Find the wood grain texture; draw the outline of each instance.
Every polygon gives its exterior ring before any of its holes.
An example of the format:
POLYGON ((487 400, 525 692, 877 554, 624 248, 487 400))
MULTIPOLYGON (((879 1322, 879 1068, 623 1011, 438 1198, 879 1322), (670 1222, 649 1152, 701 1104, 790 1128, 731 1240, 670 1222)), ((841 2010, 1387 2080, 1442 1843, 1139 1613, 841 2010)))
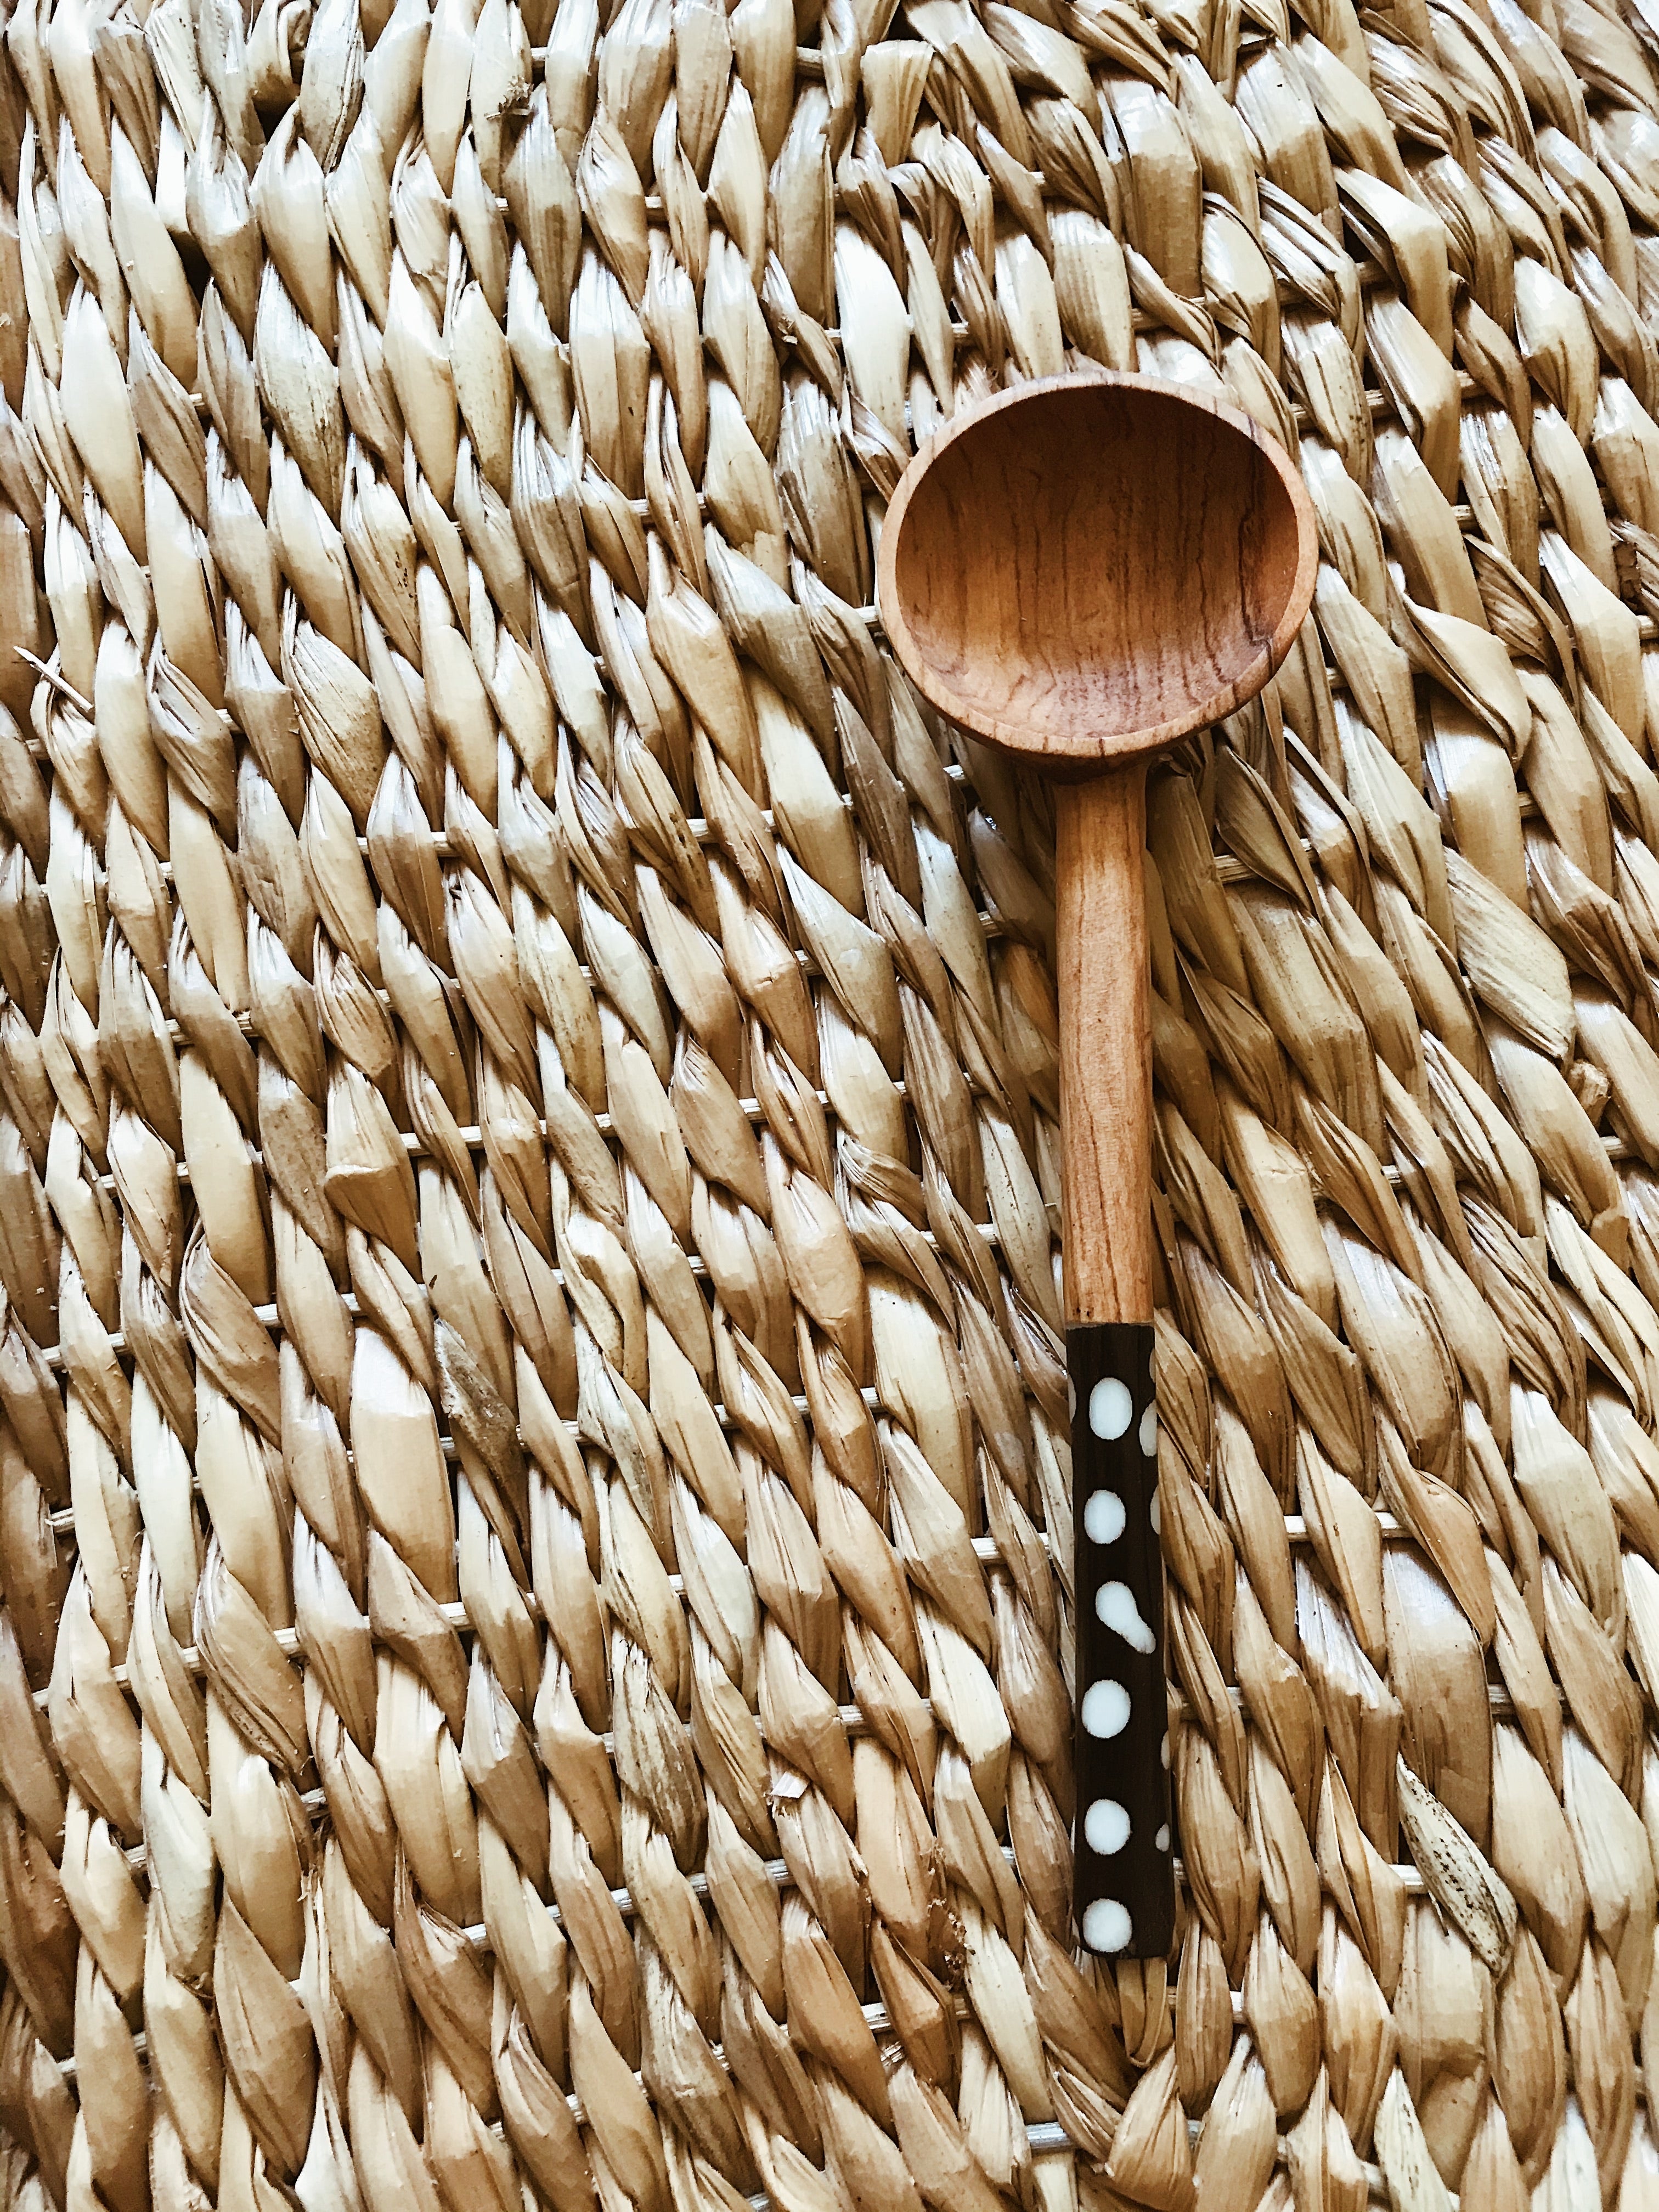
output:
POLYGON ((1152 1313, 1150 1130, 1152 1082, 1147 938, 1144 901, 1145 769, 1136 763, 1082 784, 1063 785, 1056 793, 1060 1110, 1063 1161, 1065 1311, 1067 1324, 1150 1321, 1152 1313))
POLYGON ((878 555, 879 604, 891 645, 914 682, 939 712, 1060 781, 1057 850, 1066 1306, 1070 1324, 1150 1319, 1150 1057, 1143 865, 1145 765, 1184 735, 1232 712, 1258 692, 1290 647, 1310 604, 1318 558, 1315 514, 1291 457, 1245 414, 1190 387, 1093 372, 1021 386, 955 419, 911 464, 889 506, 878 555))
POLYGON ((908 469, 889 509, 881 544, 878 584, 884 619, 898 656, 935 707, 981 737, 1060 775, 1085 776, 1115 761, 1148 757, 1253 697, 1289 648, 1310 599, 1317 558, 1312 507, 1290 457, 1243 413, 1185 386, 1104 374, 1043 380, 1012 391, 952 422, 908 469))

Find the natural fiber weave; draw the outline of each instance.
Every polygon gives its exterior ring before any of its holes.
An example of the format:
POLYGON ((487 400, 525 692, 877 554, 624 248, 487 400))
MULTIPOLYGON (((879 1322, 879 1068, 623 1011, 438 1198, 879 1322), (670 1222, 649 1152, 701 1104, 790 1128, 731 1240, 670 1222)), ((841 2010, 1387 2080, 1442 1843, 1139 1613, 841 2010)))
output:
POLYGON ((641 2212, 1203 2209, 1659 2206, 1659 13, 1644 0, 16 0, 0 94, 0 2205, 117 2212, 641 2212), (1187 748, 1151 792, 1163 1489, 1184 1939, 1167 1972, 1088 1960, 1068 1920, 1070 1499, 1060 1322, 1052 829, 1045 793, 920 709, 873 624, 873 541, 912 441, 979 392, 1090 360, 1218 386, 1301 453, 1326 556, 1302 645, 1256 707, 1187 748))

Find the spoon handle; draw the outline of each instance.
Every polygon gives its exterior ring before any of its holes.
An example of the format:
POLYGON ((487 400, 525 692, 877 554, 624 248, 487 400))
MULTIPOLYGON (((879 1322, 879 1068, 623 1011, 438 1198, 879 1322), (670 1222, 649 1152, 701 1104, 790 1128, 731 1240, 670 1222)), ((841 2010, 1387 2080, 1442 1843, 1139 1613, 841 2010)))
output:
POLYGON ((1139 765, 1056 788, 1060 1091, 1064 1206, 1065 1304, 1072 1409, 1076 1603, 1075 1913, 1085 1948, 1105 1955, 1165 1957, 1173 1946, 1175 1917, 1164 1646, 1164 1588, 1157 1520, 1157 1420, 1152 1369, 1151 1064, 1147 939, 1144 898, 1145 769, 1139 765))

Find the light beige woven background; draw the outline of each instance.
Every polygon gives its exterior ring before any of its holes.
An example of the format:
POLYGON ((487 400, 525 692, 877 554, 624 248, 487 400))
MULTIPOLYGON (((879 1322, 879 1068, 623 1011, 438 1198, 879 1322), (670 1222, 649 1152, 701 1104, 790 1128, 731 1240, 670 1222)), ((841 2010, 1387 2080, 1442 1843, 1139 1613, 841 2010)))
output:
POLYGON ((1553 2212, 1659 2204, 1659 15, 1646 0, 21 0, 0 86, 0 2203, 20 2212, 1553 2212), (1051 827, 1045 797, 940 728, 896 679, 872 617, 872 544, 914 439, 999 382, 1088 359, 1220 386, 1294 447, 1320 511, 1322 571, 1301 647, 1263 702, 1183 751, 1151 804, 1164 1523, 1184 1930, 1178 1963, 1099 1972, 1073 1952, 1066 1401, 1060 1348, 1051 827))

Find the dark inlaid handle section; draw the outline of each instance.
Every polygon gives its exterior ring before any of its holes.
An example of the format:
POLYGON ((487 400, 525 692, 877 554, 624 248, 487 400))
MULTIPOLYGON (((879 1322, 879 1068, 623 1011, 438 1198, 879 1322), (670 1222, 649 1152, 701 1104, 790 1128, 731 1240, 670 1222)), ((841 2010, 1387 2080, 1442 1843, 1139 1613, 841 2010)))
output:
POLYGON ((1075 1912, 1084 1946, 1099 1955, 1164 1958, 1173 1947, 1175 1917, 1164 1646, 1163 1583, 1157 1512, 1157 1415, 1152 1369, 1153 1328, 1145 1323, 1077 1326, 1068 1330, 1076 1556, 1077 1649, 1075 1912))

